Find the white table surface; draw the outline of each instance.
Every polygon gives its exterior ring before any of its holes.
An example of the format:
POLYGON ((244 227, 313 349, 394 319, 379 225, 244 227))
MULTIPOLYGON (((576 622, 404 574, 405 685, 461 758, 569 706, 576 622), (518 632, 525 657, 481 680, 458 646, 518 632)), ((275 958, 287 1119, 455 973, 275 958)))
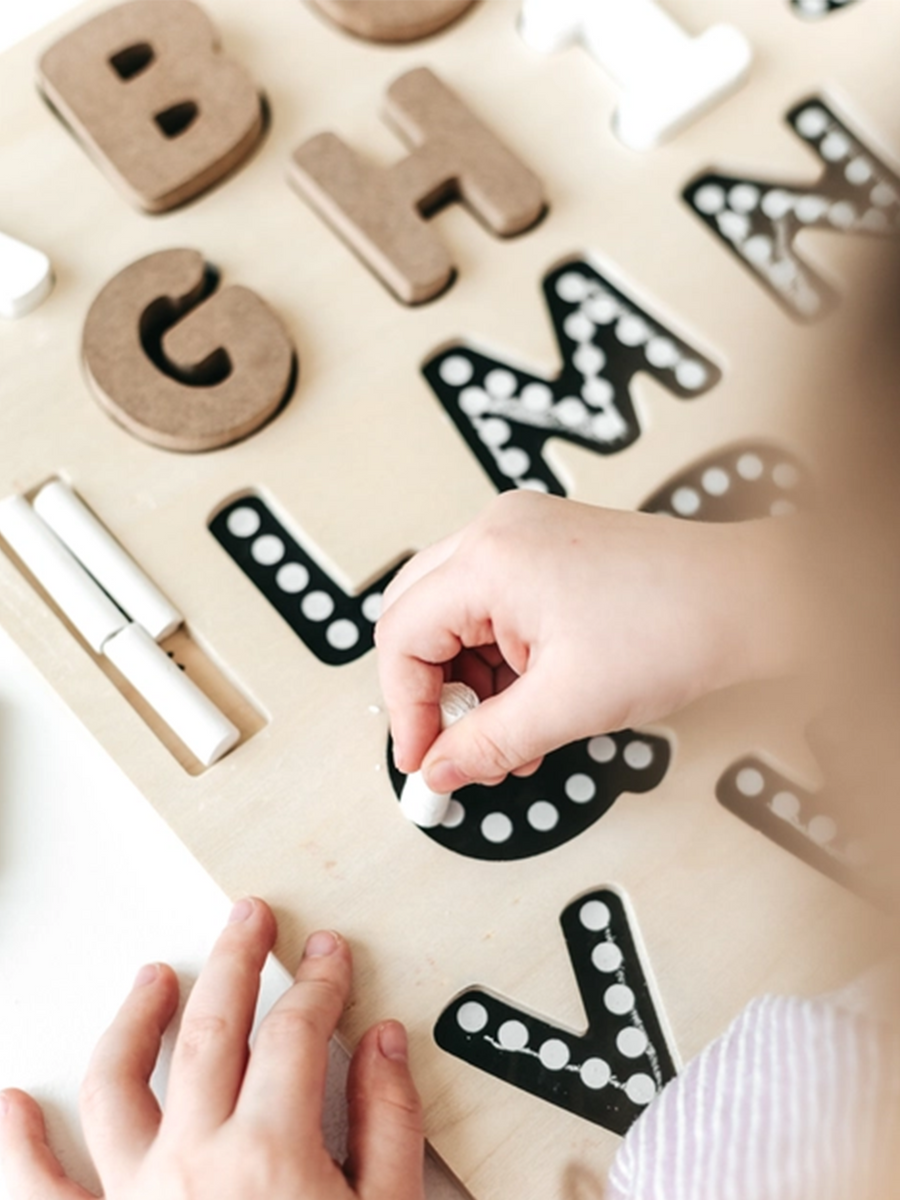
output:
MULTIPOLYGON (((91 1050, 144 961, 170 961, 186 986, 194 979, 229 910, 229 901, 113 762, 102 751, 4 631, 0 630, 0 1086, 19 1086, 30 1092, 44 1105, 53 1146, 74 1179, 88 1187, 100 1190, 82 1140, 77 1114, 77 1091, 91 1050)), ((74 6, 73 0, 28 0, 28 4, 0 6, 0 52, 74 6)), ((325 1124, 332 1153, 340 1154, 346 1127, 342 1096, 346 1057, 334 1051, 325 1124)), ((259 1012, 266 1012, 290 979, 282 967, 272 960, 266 970, 259 1012)), ((463 1194, 428 1162, 428 1200, 458 1200, 463 1194)), ((0 1179, 0 1200, 22 1200, 9 1194, 0 1179)), ((164 1086, 165 1060, 158 1081, 164 1086)))

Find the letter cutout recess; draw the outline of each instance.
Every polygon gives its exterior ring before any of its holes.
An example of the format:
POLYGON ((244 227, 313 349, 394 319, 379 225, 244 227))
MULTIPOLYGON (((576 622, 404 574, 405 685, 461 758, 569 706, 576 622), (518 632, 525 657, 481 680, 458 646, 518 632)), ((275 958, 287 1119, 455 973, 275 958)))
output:
POLYGON ((623 901, 615 891, 601 889, 578 898, 563 911, 560 922, 587 1019, 587 1031, 580 1035, 535 1016, 480 988, 467 989, 445 1009, 435 1025, 434 1036, 440 1048, 485 1072, 616 1133, 623 1135, 676 1071, 635 944, 623 901))
POLYGON ((897 236, 900 232, 900 182, 885 164, 857 138, 823 100, 815 96, 794 107, 786 117, 789 124, 826 165, 824 171, 813 184, 796 186, 712 172, 697 177, 684 191, 684 199, 718 237, 791 315, 806 322, 824 315, 837 302, 833 290, 795 253, 795 238, 804 229, 821 229, 844 233, 897 236))
POLYGON ((565 496, 566 488, 544 456, 545 442, 558 437, 602 454, 615 454, 633 443, 641 433, 629 387, 637 372, 647 372, 681 399, 691 399, 712 389, 722 375, 714 364, 652 318, 586 262, 575 259, 547 274, 542 285, 563 361, 563 368, 556 380, 547 380, 460 343, 432 357, 422 367, 426 380, 499 491, 526 488, 565 496))
POLYGON ((797 15, 807 19, 819 19, 854 4, 858 0, 791 0, 791 4, 797 15))
POLYGON ((293 345, 278 316, 253 290, 233 285, 216 291, 218 277, 196 250, 178 249, 155 253, 126 267, 104 287, 87 313, 81 349, 87 374, 97 399, 110 416, 137 438, 170 451, 200 452, 226 446, 255 432, 281 408, 293 391, 297 369, 293 345))
POLYGON ((383 592, 406 559, 397 564, 357 596, 348 595, 316 560, 288 532, 260 497, 248 494, 232 502, 219 511, 209 523, 210 531, 232 559, 286 621, 317 658, 328 665, 341 666, 356 660, 373 648, 375 623, 380 615, 383 592))
POLYGON ((152 214, 169 210, 207 190, 248 156, 265 129, 262 99, 244 69, 219 52, 217 31, 203 10, 189 0, 133 0, 100 13, 61 38, 43 55, 39 67, 39 87, 84 147, 134 204, 152 214))

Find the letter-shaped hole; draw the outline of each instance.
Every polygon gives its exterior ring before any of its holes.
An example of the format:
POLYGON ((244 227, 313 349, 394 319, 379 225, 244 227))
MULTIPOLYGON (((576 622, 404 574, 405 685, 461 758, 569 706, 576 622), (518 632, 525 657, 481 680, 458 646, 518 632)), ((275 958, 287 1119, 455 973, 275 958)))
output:
POLYGON ((154 118, 155 122, 166 138, 173 139, 183 134, 195 121, 200 113, 198 107, 193 101, 186 101, 172 106, 161 112, 156 114, 154 118))
POLYGON ((116 74, 124 81, 129 81, 145 71, 153 63, 155 56, 154 51, 150 43, 140 42, 129 46, 110 57, 109 61, 116 74))

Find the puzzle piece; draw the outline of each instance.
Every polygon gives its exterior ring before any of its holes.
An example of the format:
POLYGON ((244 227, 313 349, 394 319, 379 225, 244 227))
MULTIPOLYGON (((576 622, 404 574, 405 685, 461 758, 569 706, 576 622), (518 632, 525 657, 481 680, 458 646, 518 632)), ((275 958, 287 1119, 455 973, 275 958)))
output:
POLYGON ((566 495, 566 487, 544 456, 545 442, 557 437, 602 454, 617 453, 635 441, 641 433, 630 388, 633 375, 644 371, 683 400, 707 393, 719 380, 722 372, 708 359, 665 328, 585 261, 571 261, 549 273, 542 284, 564 366, 556 380, 547 380, 459 343, 425 362, 422 371, 440 401, 499 491, 522 488, 566 495))
POLYGON ((17 319, 26 315, 40 305, 52 291, 54 278, 51 262, 44 253, 0 231, 0 316, 10 319, 17 319))
POLYGON ((815 185, 794 186, 718 173, 703 173, 684 190, 684 199, 718 237, 791 315, 806 321, 821 317, 836 300, 833 290, 796 253, 793 242, 802 229, 825 229, 836 232, 895 236, 900 233, 900 181, 876 154, 869 150, 819 97, 813 97, 796 106, 787 116, 788 123, 826 165, 815 185))
MULTIPOLYGON (((507 861, 540 855, 572 840, 599 820, 623 793, 645 793, 658 786, 668 771, 672 751, 664 738, 627 730, 582 740, 546 755, 538 771, 527 779, 510 776, 497 786, 470 785, 455 793, 443 823, 433 828, 423 828, 421 832, 454 853, 485 860, 507 861)), ((387 758, 391 782, 399 800, 406 777, 396 769, 389 743, 387 758)))
POLYGON ((840 816, 826 791, 812 793, 787 778, 756 756, 748 756, 731 765, 717 782, 716 795, 722 806, 786 850, 844 886, 865 895, 871 895, 872 890, 861 873, 871 862, 871 853, 862 841, 841 828, 842 821, 846 826, 846 815, 840 816))
POLYGON ((46 98, 90 154, 136 206, 153 213, 168 211, 205 191, 244 161, 264 131, 264 111, 259 93, 245 70, 219 52, 218 33, 202 9, 188 0, 131 0, 99 14, 59 39, 40 59, 38 79, 46 98))
POLYGON ((158 252, 129 265, 104 287, 87 313, 81 347, 88 378, 102 407, 135 437, 168 450, 198 452, 226 446, 255 432, 283 406, 293 390, 297 366, 293 345, 279 317, 253 290, 233 285, 216 291, 217 277, 196 250, 179 249, 158 252))
POLYGON ((377 4, 369 0, 309 0, 312 4, 343 29, 359 37, 376 42, 404 43, 421 39, 441 30, 454 21, 472 6, 475 0, 378 0, 377 4))
POLYGON ((793 514, 807 499, 811 486, 806 472, 795 455, 771 443, 745 442, 718 450, 692 464, 654 493, 641 507, 641 511, 662 513, 683 518, 712 522, 746 521, 766 516, 780 516, 793 514))
POLYGON ((248 494, 232 502, 220 511, 209 524, 210 531, 234 561, 288 623, 308 648, 325 664, 340 666, 355 661, 374 646, 374 625, 380 615, 383 592, 406 559, 394 566, 359 596, 348 595, 310 554, 300 546, 258 496, 248 494))
POLYGON ((520 27, 522 36, 531 47, 547 54, 579 41, 624 92, 614 118, 613 131, 626 146, 636 150, 650 149, 694 120, 732 93, 745 79, 753 56, 748 42, 741 32, 731 25, 715 25, 694 39, 654 0, 523 0, 520 27))
POLYGON ((303 143, 293 155, 288 178, 294 189, 316 209, 382 282, 405 304, 417 304, 434 298, 451 283, 454 272, 453 261, 425 218, 453 199, 463 201, 495 235, 507 237, 522 233, 538 222, 545 209, 543 190, 538 180, 433 72, 422 67, 398 78, 387 90, 385 116, 414 150, 405 158, 386 170, 369 164, 333 133, 323 133, 303 143))
POLYGON ((819 19, 848 7, 857 0, 791 0, 791 4, 798 16, 808 19, 819 19))
POLYGON ((583 1035, 555 1026, 479 988, 467 989, 444 1010, 435 1026, 434 1037, 440 1048, 477 1068, 587 1120, 623 1135, 677 1071, 653 1000, 621 896, 608 889, 600 889, 577 899, 563 911, 560 921, 588 1023, 583 1035))

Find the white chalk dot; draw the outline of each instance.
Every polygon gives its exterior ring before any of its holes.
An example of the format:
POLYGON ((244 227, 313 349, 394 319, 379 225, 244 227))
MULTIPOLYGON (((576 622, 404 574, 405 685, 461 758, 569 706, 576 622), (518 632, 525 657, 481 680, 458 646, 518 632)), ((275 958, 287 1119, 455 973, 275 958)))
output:
POLYGON ((710 467, 704 471, 701 481, 703 489, 709 494, 715 496, 724 495, 730 488, 730 475, 721 467, 710 467))
POLYGON ((678 383, 683 387, 690 390, 694 390, 704 386, 707 382, 708 376, 706 369, 702 364, 694 360, 684 360, 675 367, 675 376, 678 383))
POLYGON ((648 1104, 655 1098, 657 1090, 655 1083, 651 1076, 641 1073, 630 1077, 625 1086, 626 1094, 634 1104, 643 1106, 648 1104))
POLYGON ((548 801, 536 801, 527 809, 527 819, 532 828, 540 832, 547 832, 555 828, 559 820, 559 813, 556 807, 548 801))
POLYGON ((600 900, 592 899, 584 903, 579 910, 579 918, 583 927, 593 932, 599 932, 607 927, 611 919, 611 913, 607 905, 600 900))
POLYGON ((867 228, 879 232, 885 232, 890 228, 890 224, 886 215, 884 212, 876 209, 870 209, 864 215, 860 223, 867 228))
POLYGON ((584 375, 588 376, 597 374, 602 369, 606 362, 606 356, 600 348, 590 343, 582 343, 573 355, 572 361, 577 370, 584 375))
POLYGON ((796 126, 801 135, 807 138, 816 138, 824 134, 828 127, 829 121, 828 115, 822 108, 812 107, 802 111, 797 117, 796 126))
POLYGON ((582 1065, 579 1072, 583 1085, 592 1090, 599 1090, 607 1086, 611 1077, 611 1071, 609 1065, 602 1059, 594 1057, 587 1059, 582 1065))
POLYGON ((461 386, 469 382, 473 375, 473 366, 469 360, 458 355, 445 358, 439 368, 439 374, 442 380, 452 386, 461 386))
POLYGON ((545 412, 550 408, 553 402, 553 392, 547 385, 533 382, 525 386, 521 394, 521 401, 524 407, 532 412, 545 412))
POLYGON ((488 1012, 483 1005, 475 1001, 467 1001, 462 1004, 457 1011, 456 1017, 459 1028, 468 1033, 476 1033, 484 1029, 488 1022, 488 1012))
POLYGON ((850 203, 846 201, 841 201, 831 205, 829 209, 828 216, 830 221, 836 228, 847 229, 851 228, 857 219, 857 215, 855 207, 850 203))
POLYGON ((778 499, 773 502, 770 507, 770 514, 774 517, 781 517, 794 515, 797 511, 797 507, 792 501, 785 499, 778 499))
POLYGON ((773 220, 777 220, 785 216, 793 207, 795 198, 786 191, 777 188, 767 191, 761 202, 761 208, 764 214, 773 220))
POLYGON ((851 143, 844 133, 832 131, 821 141, 820 152, 825 159, 832 162, 836 162, 846 157, 850 153, 851 143))
POLYGON ((743 248, 743 252, 749 261, 758 265, 769 262, 772 256, 773 244, 769 237, 762 235, 755 235, 748 239, 743 248))
POLYGON ((654 337, 649 340, 645 349, 645 356, 652 365, 658 368, 671 368, 679 361, 680 355, 676 345, 671 339, 664 337, 654 337))
POLYGON ((567 272, 559 277, 554 288, 559 298, 569 303, 579 303, 589 295, 590 289, 589 281, 583 276, 574 272, 567 272))
POLYGON ((602 292, 588 300, 584 304, 584 310, 591 320, 598 325, 608 325, 620 314, 620 307, 617 301, 607 293, 602 292))
POLYGON ((773 796, 770 802, 770 807, 774 814, 783 820, 792 821, 799 817, 801 807, 798 797, 789 791, 780 791, 773 796))
POLYGON ((671 498, 671 506, 675 512, 684 517, 692 516, 698 512, 701 506, 701 499, 699 494, 694 488, 683 486, 676 489, 671 498))
POLYGON ((654 758, 652 746, 645 741, 635 740, 628 743, 624 749, 623 754, 624 760, 629 767, 636 770, 643 770, 650 766, 654 758))
POLYGON ((274 565, 284 556, 285 550, 284 544, 281 539, 274 535, 269 534, 258 537, 251 545, 251 554, 255 561, 266 566, 274 565))
POLYGON ((616 1039, 617 1048, 622 1055, 628 1058, 636 1058, 645 1053, 649 1044, 646 1034, 638 1028, 626 1028, 619 1033, 616 1039))
POLYGON ((516 1051, 523 1049, 528 1045, 529 1035, 527 1027, 521 1022, 517 1020, 508 1020, 501 1025, 498 1031, 498 1041, 505 1050, 516 1051))
POLYGON ((798 277, 799 273, 797 264, 791 258, 785 258, 771 265, 769 274, 771 280, 775 285, 784 290, 788 290, 798 277))
POLYGON ((734 241, 741 241, 747 237, 751 229, 749 218, 744 215, 727 210, 718 216, 717 221, 720 230, 725 237, 734 241))
POLYGON ((617 751, 617 745, 613 738, 606 735, 601 735, 590 739, 586 748, 592 760, 599 763, 611 762, 615 758, 617 751))
POLYGON ((361 611, 364 618, 373 624, 379 620, 382 613, 383 605, 383 595, 380 591, 366 596, 361 605, 361 611))
POLYGON ((728 202, 731 208, 740 213, 748 213, 753 211, 758 205, 760 198, 759 189, 754 185, 742 183, 731 188, 728 195, 728 202))
POLYGON ((478 416, 484 413, 490 406, 490 399, 483 389, 476 387, 468 387, 461 392, 459 398, 459 407, 469 416, 478 416))
POLYGON ((826 199, 820 196, 810 195, 799 198, 795 205, 795 213, 799 221, 805 224, 809 224, 820 220, 828 210, 828 203, 826 199))
POLYGON ((335 606, 332 597, 322 590, 307 593, 301 602, 301 611, 307 619, 318 622, 328 619, 332 615, 335 606))
POLYGON ((608 1010, 617 1015, 623 1015, 633 1010, 635 999, 634 994, 630 988, 623 984, 614 984, 604 993, 604 1002, 608 1010))
POLYGON ((568 798, 575 803, 586 803, 592 800, 596 794, 596 786, 591 777, 585 774, 574 774, 567 779, 565 785, 565 793, 568 798))
POLYGON ((872 176, 872 169, 868 161, 861 156, 850 161, 845 168, 845 176, 848 182, 856 186, 859 186, 868 182, 872 176))
POLYGON ((614 399, 615 391, 610 381, 602 377, 596 377, 586 381, 582 389, 582 395, 592 406, 606 406, 614 399))
POLYGON ((306 567, 299 563, 287 563, 280 567, 276 574, 276 583, 280 590, 289 594, 296 594, 302 591, 308 586, 310 577, 309 572, 306 567))
POLYGON ((355 623, 348 619, 342 618, 330 623, 326 630, 326 639, 333 648, 340 650, 349 650, 359 641, 360 633, 355 623))
POLYGON ((231 512, 226 521, 226 525, 229 531, 233 536, 243 538, 249 537, 256 533, 260 527, 261 519, 258 513, 253 509, 246 507, 240 507, 231 512))
POLYGON ((870 196, 871 202, 878 207, 887 207, 897 200, 897 196, 893 189, 887 184, 880 182, 873 189, 870 196))
POLYGON ((570 1049, 561 1039, 549 1039, 539 1048, 539 1058, 543 1066, 549 1070, 561 1070, 570 1062, 570 1049))
POLYGON ((508 816, 501 812, 493 812, 485 816, 481 823, 481 832, 484 838, 491 843, 498 844, 505 842, 511 837, 513 830, 512 822, 508 816))
POLYGON ((595 331, 595 325, 583 312, 569 314, 563 324, 564 331, 568 337, 577 342, 585 342, 591 339, 595 331))
POLYGON ((784 489, 789 489, 793 488, 798 484, 800 477, 800 473, 795 464, 788 462, 780 462, 773 468, 772 475, 773 479, 777 486, 784 489))
POLYGON ((524 480, 519 480, 518 485, 519 489, 532 491, 542 493, 547 493, 550 489, 545 481, 535 478, 531 478, 524 480))
POLYGON ((755 481, 762 477, 764 469, 764 464, 757 454, 745 453, 740 456, 737 463, 737 470, 739 475, 744 479, 748 481, 755 481))
POLYGON ((554 406, 553 413, 560 423, 568 427, 575 427, 583 423, 586 419, 588 414, 584 403, 576 397, 569 396, 562 399, 554 406))
POLYGON ((750 797, 760 795, 765 788, 765 781, 761 772, 755 768, 745 767, 738 772, 736 779, 736 785, 738 790, 742 795, 750 797))
POLYGON ((496 459, 502 473, 511 478, 517 479, 526 473, 531 465, 529 456, 524 450, 518 447, 511 447, 500 452, 496 459))
POLYGON ((465 818, 465 808, 458 800, 452 799, 449 805, 446 814, 441 822, 441 827, 449 829, 457 828, 461 824, 465 818))
POLYGON ((492 417, 484 420, 478 427, 478 433, 484 443, 490 446, 501 447, 508 441, 511 435, 511 428, 507 421, 497 417, 492 417))
POLYGON ((621 967, 623 960, 622 952, 616 944, 612 942, 604 941, 596 946, 591 955, 591 961, 597 970, 604 973, 609 973, 617 970, 621 967))
POLYGON ((616 324, 615 333, 618 340, 623 344, 629 346, 635 346, 640 345, 647 341, 651 333, 651 329, 642 318, 634 314, 627 314, 622 316, 616 324))
POLYGON ((721 186, 714 184, 706 184, 696 191, 694 198, 694 204, 698 210, 707 215, 712 215, 721 211, 725 204, 725 192, 721 186))
POLYGON ((495 369, 488 373, 484 381, 485 388, 490 396, 497 399, 506 399, 514 395, 518 387, 516 378, 510 371, 502 369, 495 369))
POLYGON ((837 825, 831 817, 819 815, 812 818, 807 827, 808 836, 819 845, 825 845, 834 840, 837 833, 837 825))

